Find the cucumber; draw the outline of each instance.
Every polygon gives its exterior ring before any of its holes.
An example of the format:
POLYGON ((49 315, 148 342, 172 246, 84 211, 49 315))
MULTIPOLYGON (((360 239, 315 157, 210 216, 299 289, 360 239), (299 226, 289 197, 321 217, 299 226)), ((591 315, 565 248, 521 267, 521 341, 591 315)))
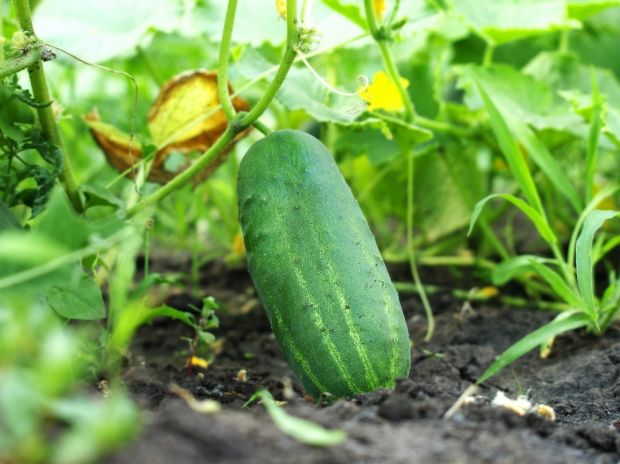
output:
POLYGON ((318 140, 306 133, 292 130, 275 131, 252 146, 240 164, 238 179, 239 217, 247 250, 248 268, 275 335, 289 364, 308 392, 315 398, 325 393, 340 397, 393 386, 396 378, 407 377, 411 363, 408 331, 399 300, 373 236, 359 206, 327 148, 318 140))

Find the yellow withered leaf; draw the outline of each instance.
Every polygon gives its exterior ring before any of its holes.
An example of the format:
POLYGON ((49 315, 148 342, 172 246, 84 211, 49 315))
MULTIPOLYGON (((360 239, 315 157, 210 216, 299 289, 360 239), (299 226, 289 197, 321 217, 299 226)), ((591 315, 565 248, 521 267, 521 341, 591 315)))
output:
MULTIPOLYGON (((219 99, 217 93, 217 75, 213 72, 199 70, 179 74, 164 84, 149 113, 147 124, 152 142, 158 148, 147 180, 164 184, 190 163, 189 154, 195 152, 203 152, 213 144, 226 128, 227 122, 225 115, 219 107, 219 99), (163 164, 172 151, 186 155, 186 162, 175 172, 166 171, 163 164)), ((133 177, 134 171, 129 169, 143 158, 139 141, 117 128, 101 121, 96 113, 90 113, 84 118, 96 142, 105 154, 109 164, 121 172, 129 170, 128 175, 133 177)), ((198 181, 204 179, 223 161, 230 150, 232 143, 213 163, 198 176, 198 181)), ((249 105, 242 99, 237 97, 232 99, 236 111, 246 111, 249 105)), ((247 134, 248 130, 236 137, 235 142, 247 134)), ((233 90, 229 85, 229 94, 233 90)))
MULTIPOLYGON (((200 70, 183 73, 174 77, 163 86, 148 115, 148 127, 154 144, 161 148, 157 155, 157 159, 164 157, 171 151, 187 153, 195 150, 202 151, 212 145, 225 129, 227 125, 227 120, 223 112, 219 107, 219 100, 217 92, 217 73, 200 70)), ((248 109, 247 103, 239 97, 233 99, 233 107, 238 111, 244 111, 248 109)), ((233 92, 229 85, 229 93, 233 92)))

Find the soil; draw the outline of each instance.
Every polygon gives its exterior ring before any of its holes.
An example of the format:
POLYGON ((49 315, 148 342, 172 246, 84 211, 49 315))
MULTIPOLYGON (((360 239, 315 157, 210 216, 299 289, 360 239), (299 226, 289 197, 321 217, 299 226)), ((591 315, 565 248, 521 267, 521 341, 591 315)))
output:
MULTIPOLYGON (((140 438, 134 444, 108 459, 108 463, 317 463, 615 463, 620 461, 620 326, 612 327, 604 337, 596 338, 582 331, 557 338, 550 356, 545 360, 532 352, 480 387, 475 400, 462 407, 449 420, 442 417, 458 398, 504 348, 552 318, 549 312, 459 301, 446 294, 433 295, 437 329, 433 341, 424 344, 425 320, 416 296, 400 295, 414 343, 411 377, 399 380, 395 389, 379 391, 320 405, 309 402, 284 360, 261 307, 254 294, 250 278, 243 269, 229 269, 220 263, 213 263, 204 271, 201 294, 214 296, 221 304, 220 327, 213 332, 222 341, 222 350, 206 369, 195 368, 191 376, 186 370, 187 342, 181 339, 192 335, 184 325, 171 320, 159 320, 141 329, 135 338, 123 380, 145 412, 146 423, 140 438), (286 400, 285 410, 290 414, 306 418, 327 427, 345 430, 349 438, 342 444, 322 449, 299 443, 280 432, 260 404, 244 408, 244 403, 260 388, 267 388, 277 400, 286 400), (498 389, 513 399, 521 392, 527 392, 533 404, 544 403, 555 410, 555 423, 531 412, 522 416, 490 404, 498 389), (172 383, 190 391, 196 399, 215 399, 222 405, 220 412, 211 415, 196 412, 169 390, 172 383), (240 369, 246 370, 247 378, 239 377, 240 369)), ((167 303, 181 309, 200 304, 200 299, 180 293, 169 297, 167 303)), ((178 259, 153 263, 154 270, 182 269, 184 265, 178 259)), ((428 283, 446 278, 441 275, 426 274, 428 283)))

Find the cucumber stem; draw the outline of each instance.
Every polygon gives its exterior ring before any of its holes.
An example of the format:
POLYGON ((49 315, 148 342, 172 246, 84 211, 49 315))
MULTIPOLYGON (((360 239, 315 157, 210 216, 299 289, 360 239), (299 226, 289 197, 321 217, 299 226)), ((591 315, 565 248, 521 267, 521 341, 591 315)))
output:
POLYGON ((230 121, 234 119, 236 113, 229 93, 228 80, 228 69, 232 34, 237 5, 237 0, 228 0, 224 26, 220 45, 218 71, 217 72, 217 85, 218 95, 221 107, 227 118, 230 121))
MULTIPOLYGON (((51 105, 51 100, 41 57, 28 69, 34 100, 41 105, 36 109, 43 136, 61 151, 63 162, 63 168, 60 177, 61 182, 70 201, 75 211, 80 212, 84 210, 78 191, 78 186, 72 169, 70 160, 64 147, 51 105)), ((14 8, 20 29, 27 33, 34 39, 36 38, 32 22, 29 0, 14 0, 14 8)))
MULTIPOLYGON (((270 130, 257 120, 267 108, 277 93, 293 63, 296 55, 296 47, 298 39, 298 32, 296 19, 297 5, 297 0, 287 0, 287 40, 286 49, 277 72, 272 82, 265 93, 249 113, 237 113, 224 131, 211 147, 198 158, 185 170, 177 175, 168 183, 127 210, 126 217, 131 218, 148 206, 154 205, 173 192, 185 185, 212 162, 233 140, 237 135, 252 125, 256 125, 262 133, 270 130)), ((226 35, 231 35, 234 18, 234 12, 227 11, 228 29, 224 29, 222 42, 226 48, 226 35)), ((224 96, 220 96, 220 104, 230 98, 228 94, 227 81, 222 79, 226 89, 224 96)), ((228 61, 228 55, 220 53, 220 60, 228 61)), ((218 91, 221 85, 218 77, 218 91)))
POLYGON ((2 79, 18 72, 29 68, 34 65, 40 60, 41 50, 39 46, 34 46, 18 56, 4 61, 0 60, 0 79, 2 79))
MULTIPOLYGON (((413 234, 414 228, 414 188, 415 162, 413 153, 406 143, 400 143, 402 150, 408 157, 407 186, 407 252, 412 276, 425 311, 428 323, 425 341, 429 341, 432 337, 434 330, 434 321, 433 312, 420 278, 415 257, 415 246, 413 234)), ((383 27, 379 28, 375 12, 371 0, 364 0, 365 12, 370 32, 380 50, 384 65, 389 78, 395 85, 400 95, 404 108, 404 120, 408 123, 413 123, 416 117, 413 103, 402 82, 401 77, 387 43, 389 39, 390 30, 383 27)))

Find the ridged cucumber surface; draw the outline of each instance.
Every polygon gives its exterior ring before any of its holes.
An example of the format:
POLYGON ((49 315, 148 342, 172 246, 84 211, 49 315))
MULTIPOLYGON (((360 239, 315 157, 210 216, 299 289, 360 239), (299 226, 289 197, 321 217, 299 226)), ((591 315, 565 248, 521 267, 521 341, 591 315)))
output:
POLYGON ((396 378, 408 376, 411 361, 408 331, 399 300, 373 236, 359 206, 327 148, 318 140, 306 133, 291 129, 272 133, 252 146, 240 164, 238 182, 239 215, 247 251, 249 271, 278 341, 289 363, 313 398, 325 392, 340 397, 394 385, 396 378))

